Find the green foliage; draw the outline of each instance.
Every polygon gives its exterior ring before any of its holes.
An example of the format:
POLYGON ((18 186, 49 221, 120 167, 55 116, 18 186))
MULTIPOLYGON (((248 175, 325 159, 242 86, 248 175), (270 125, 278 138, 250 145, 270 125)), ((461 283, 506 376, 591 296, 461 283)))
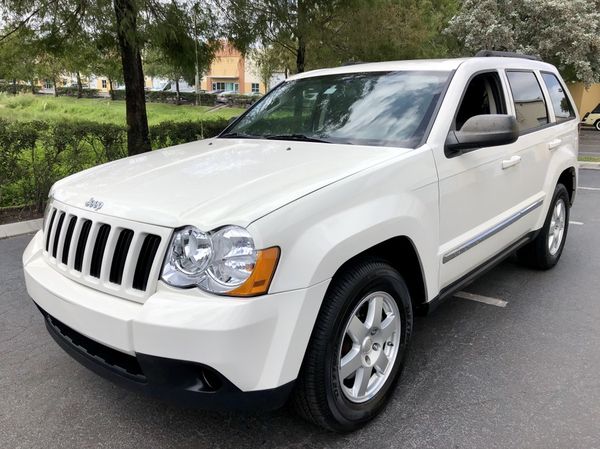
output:
MULTIPOLYGON (((7 84, 2 83, 0 86, 0 93, 5 93, 14 95, 20 93, 31 93, 32 89, 30 85, 20 84, 14 84, 5 83, 7 84)), ((34 90, 36 91, 39 89, 35 85, 34 90)))
MULTIPOLYGON (((56 89, 57 95, 61 96, 78 97, 79 93, 79 89, 76 87, 57 87, 56 89)), ((82 98, 99 98, 99 90, 97 89, 84 88, 81 90, 82 98)))
POLYGON ((544 60, 557 66, 567 81, 582 81, 588 84, 600 81, 600 0, 502 0, 465 0, 459 12, 450 22, 446 30, 446 34, 455 38, 461 45, 461 52, 467 57, 482 49, 509 51, 540 56, 544 60))
MULTIPOLYGON (((0 207, 14 206, 28 204, 32 205, 41 213, 50 188, 56 180, 90 167, 127 156, 126 137, 126 127, 121 125, 83 121, 62 121, 58 124, 39 121, 10 121, 0 118, 0 207)), ((153 149, 184 143, 214 136, 221 132, 228 123, 225 119, 211 121, 165 122, 150 127, 150 133, 153 149)))

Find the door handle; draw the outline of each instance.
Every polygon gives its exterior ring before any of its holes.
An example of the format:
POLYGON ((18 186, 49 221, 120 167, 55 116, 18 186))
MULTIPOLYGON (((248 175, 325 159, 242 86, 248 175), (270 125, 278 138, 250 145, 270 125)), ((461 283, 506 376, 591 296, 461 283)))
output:
POLYGON ((561 145, 562 141, 561 139, 554 139, 548 143, 548 149, 551 151, 557 148, 561 145))
POLYGON ((506 169, 510 167, 514 166, 520 163, 521 161, 521 157, 515 155, 510 158, 510 159, 502 161, 502 169, 506 169))

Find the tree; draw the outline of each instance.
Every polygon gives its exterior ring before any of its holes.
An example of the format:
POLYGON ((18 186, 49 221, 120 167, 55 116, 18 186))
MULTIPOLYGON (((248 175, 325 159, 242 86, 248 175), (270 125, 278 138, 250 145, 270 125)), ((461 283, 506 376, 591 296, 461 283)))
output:
POLYGON ((439 57, 448 55, 448 38, 440 39, 441 32, 458 7, 456 0, 367 0, 356 4, 348 4, 339 10, 326 29, 321 30, 310 45, 316 47, 310 64, 319 67, 337 65, 348 62, 362 62, 439 57), (336 31, 331 33, 330 28, 336 31))
POLYGON ((257 75, 268 91, 270 87, 270 82, 273 74, 282 69, 281 55, 272 47, 268 48, 258 48, 253 50, 250 55, 254 63, 256 72, 255 75, 257 75))
POLYGON ((295 72, 300 73, 306 69, 307 50, 307 44, 316 33, 326 30, 334 32, 329 26, 337 12, 351 4, 355 4, 357 0, 219 0, 225 17, 224 29, 228 37, 238 49, 245 53, 258 41, 264 47, 275 46, 291 54, 295 60, 295 72))
POLYGON ((63 0, 3 0, 1 4, 0 18, 6 25, 4 34, 0 35, 0 45, 14 34, 25 28, 31 29, 39 42, 43 43, 44 55, 47 59, 63 56, 67 40, 81 36, 81 30, 85 30, 91 36, 109 33, 114 34, 122 65, 122 72, 126 90, 126 116, 128 128, 128 154, 135 154, 151 150, 150 145, 145 100, 145 88, 141 54, 148 39, 147 30, 151 23, 156 31, 168 33, 168 27, 160 26, 166 22, 167 12, 172 5, 183 10, 182 5, 173 1, 167 4, 159 0, 63 0))
POLYGON ((540 56, 544 60, 557 66, 567 81, 582 81, 589 85, 600 80, 600 1, 572 0, 566 1, 560 0, 465 0, 459 12, 450 22, 446 30, 447 35, 455 37, 462 45, 462 54, 471 55, 482 49, 509 51, 540 56))
POLYGON ((201 74, 210 66, 218 46, 218 41, 213 33, 212 14, 205 14, 199 17, 200 3, 196 2, 191 8, 173 3, 168 4, 163 7, 161 21, 153 23, 149 26, 148 35, 148 44, 149 50, 145 55, 145 65, 150 76, 162 76, 174 81, 177 95, 177 104, 179 104, 180 98, 179 80, 183 78, 190 84, 194 84, 196 73, 201 74))

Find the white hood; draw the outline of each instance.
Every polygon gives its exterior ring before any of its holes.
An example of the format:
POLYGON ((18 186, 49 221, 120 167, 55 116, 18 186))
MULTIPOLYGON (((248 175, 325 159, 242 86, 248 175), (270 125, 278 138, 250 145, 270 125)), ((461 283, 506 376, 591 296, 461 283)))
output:
POLYGON ((55 199, 76 207, 85 208, 85 204, 91 197, 104 203, 98 213, 162 226, 175 227, 190 224, 207 231, 226 224, 246 226, 253 221, 286 204, 327 185, 408 150, 388 148, 266 140, 232 139, 211 139, 177 146, 115 161, 68 177, 55 184, 52 193, 55 199))

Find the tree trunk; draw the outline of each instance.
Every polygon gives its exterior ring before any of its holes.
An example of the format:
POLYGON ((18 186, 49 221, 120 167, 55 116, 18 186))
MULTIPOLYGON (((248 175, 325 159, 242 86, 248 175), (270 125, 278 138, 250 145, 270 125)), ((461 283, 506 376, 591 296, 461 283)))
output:
POLYGON ((81 78, 80 73, 79 71, 76 72, 77 80, 77 87, 78 89, 77 98, 82 98, 83 96, 83 90, 81 78))
POLYGON ((179 105, 180 105, 180 92, 179 79, 177 79, 175 80, 176 94, 176 104, 179 105))
POLYGON ((111 78, 109 76, 108 80, 109 86, 109 95, 111 100, 112 100, 116 99, 114 97, 113 82, 111 78))
POLYGON ((58 97, 58 91, 57 82, 55 77, 53 77, 52 82, 53 82, 54 92, 54 97, 58 97))
POLYGON ((121 55, 126 94, 126 116, 128 128, 127 134, 128 140, 128 154, 131 155, 143 153, 151 150, 145 100, 144 80, 140 50, 138 42, 138 33, 136 21, 137 11, 133 0, 114 0, 118 40, 121 55))
POLYGON ((17 82, 16 78, 13 78, 13 83, 12 81, 13 87, 13 94, 16 95, 17 93, 17 82))
POLYGON ((31 93, 34 94, 35 94, 35 86, 34 81, 32 78, 30 84, 31 89, 31 93))
POLYGON ((298 0, 297 6, 298 10, 297 28, 298 44, 296 51, 296 63, 297 73, 302 73, 305 69, 305 62, 306 44, 305 40, 306 20, 306 11, 305 7, 304 0, 298 0))
POLYGON ((296 53, 296 63, 297 73, 301 73, 304 72, 305 68, 305 59, 306 45, 303 38, 299 36, 298 41, 298 47, 296 53))

